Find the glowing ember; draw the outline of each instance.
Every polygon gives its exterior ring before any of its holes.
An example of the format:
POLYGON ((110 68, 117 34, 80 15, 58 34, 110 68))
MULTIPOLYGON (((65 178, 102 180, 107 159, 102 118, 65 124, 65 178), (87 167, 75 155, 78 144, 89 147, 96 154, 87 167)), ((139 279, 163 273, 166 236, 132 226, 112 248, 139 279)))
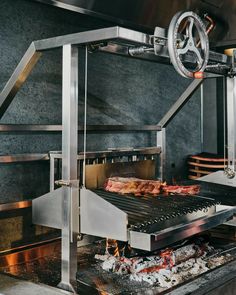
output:
MULTIPOLYGON (((153 285, 154 284, 162 287, 169 288, 197 275, 201 274, 211 269, 223 264, 232 259, 231 255, 220 256, 216 257, 207 257, 208 254, 213 253, 215 250, 206 243, 198 244, 193 243, 191 244, 187 244, 176 249, 166 249, 157 255, 149 256, 128 258, 111 255, 107 253, 104 255, 95 255, 95 259, 102 260, 101 266, 104 270, 115 273, 119 275, 129 275, 130 279, 131 280, 139 282, 146 282, 153 285)), ((112 242, 117 244, 116 240, 112 242)))

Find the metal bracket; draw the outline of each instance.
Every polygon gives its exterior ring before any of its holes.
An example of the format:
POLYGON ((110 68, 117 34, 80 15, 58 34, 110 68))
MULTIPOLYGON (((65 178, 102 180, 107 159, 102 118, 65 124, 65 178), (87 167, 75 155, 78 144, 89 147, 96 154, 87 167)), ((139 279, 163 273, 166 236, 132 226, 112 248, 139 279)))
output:
POLYGON ((229 77, 232 78, 236 75, 236 50, 233 50, 231 60, 231 68, 228 74, 229 77))
POLYGON ((63 186, 70 187, 79 188, 79 180, 59 180, 55 181, 55 184, 59 186, 63 186))
POLYGON ((152 40, 153 40, 154 50, 155 55, 159 55, 158 54, 162 49, 163 47, 167 45, 167 41, 166 30, 162 28, 158 27, 155 27, 154 34, 155 35, 151 36, 152 40))

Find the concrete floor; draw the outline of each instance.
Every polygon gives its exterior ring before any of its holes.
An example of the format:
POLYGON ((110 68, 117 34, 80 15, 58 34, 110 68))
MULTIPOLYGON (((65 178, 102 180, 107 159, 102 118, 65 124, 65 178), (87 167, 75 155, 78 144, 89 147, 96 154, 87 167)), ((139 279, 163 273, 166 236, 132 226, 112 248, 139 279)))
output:
POLYGON ((48 286, 40 284, 36 284, 28 281, 21 280, 5 275, 0 274, 0 295, 43 295, 71 295, 72 293, 48 286))

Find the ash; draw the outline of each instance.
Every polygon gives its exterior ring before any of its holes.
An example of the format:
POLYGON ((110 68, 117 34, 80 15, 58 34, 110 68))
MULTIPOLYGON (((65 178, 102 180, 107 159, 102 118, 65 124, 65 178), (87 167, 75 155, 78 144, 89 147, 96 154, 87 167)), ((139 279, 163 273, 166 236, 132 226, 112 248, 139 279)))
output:
POLYGON ((100 267, 104 270, 121 276, 124 275, 128 276, 131 281, 138 282, 145 282, 151 285, 158 286, 165 288, 169 288, 186 281, 217 267, 233 259, 230 254, 224 255, 214 255, 215 249, 207 244, 198 245, 193 243, 181 247, 175 250, 171 249, 167 249, 158 253, 158 255, 128 258, 124 257, 117 257, 108 254, 102 255, 95 255, 95 259, 100 260, 100 267))

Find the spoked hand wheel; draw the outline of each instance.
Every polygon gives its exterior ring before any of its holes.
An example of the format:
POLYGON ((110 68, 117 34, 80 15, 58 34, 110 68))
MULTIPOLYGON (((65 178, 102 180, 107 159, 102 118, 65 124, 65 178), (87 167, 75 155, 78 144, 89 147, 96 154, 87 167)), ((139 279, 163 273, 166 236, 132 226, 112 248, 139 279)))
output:
POLYGON ((199 16, 193 12, 189 11, 190 12, 178 12, 172 19, 169 27, 168 34, 168 49, 170 58, 173 65, 177 72, 183 76, 188 78, 192 78, 196 76, 198 72, 203 72, 207 66, 209 55, 209 45, 208 36, 206 32, 205 26, 199 16), (185 58, 187 53, 189 55, 187 62, 185 58), (189 57, 193 57, 191 61, 189 61, 189 57))

